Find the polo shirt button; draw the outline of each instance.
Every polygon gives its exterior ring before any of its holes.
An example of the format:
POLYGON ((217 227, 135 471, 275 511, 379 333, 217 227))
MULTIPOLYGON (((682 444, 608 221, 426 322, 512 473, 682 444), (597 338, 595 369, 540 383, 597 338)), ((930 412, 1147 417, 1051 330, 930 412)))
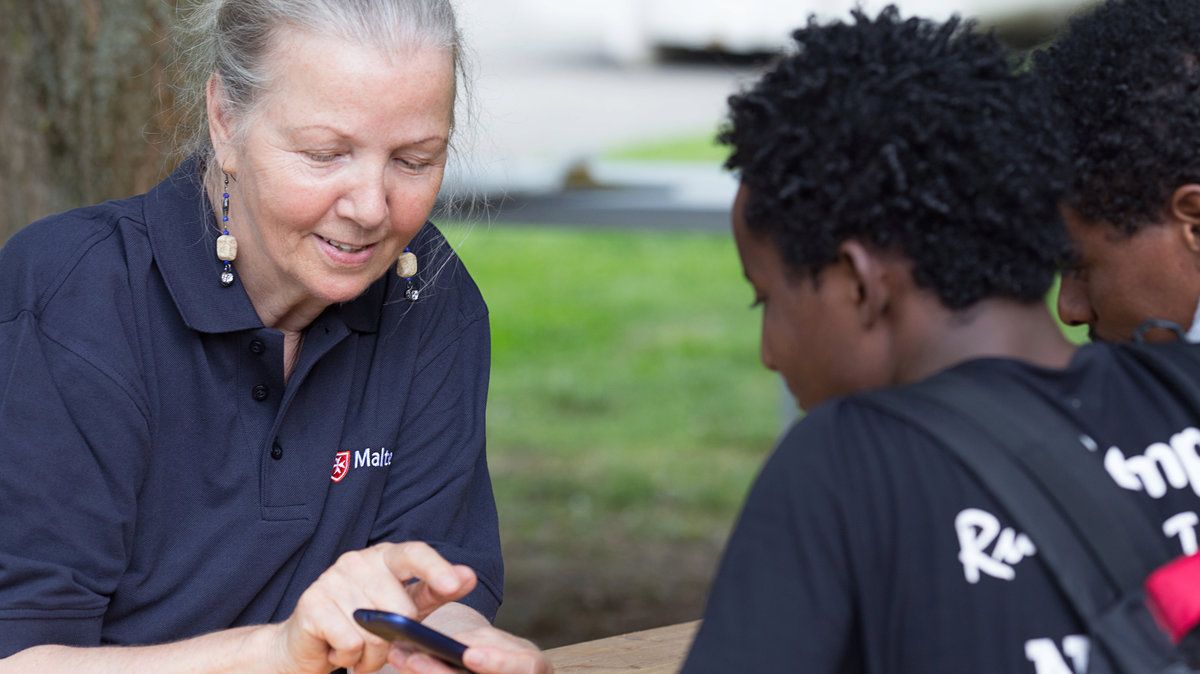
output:
POLYGON ((283 450, 279 443, 275 442, 271 450, 270 455, 272 459, 276 460, 280 460, 283 456, 283 450))
POLYGON ((266 400, 269 395, 269 390, 267 386, 259 384, 252 387, 251 394, 253 399, 260 402, 266 400))
POLYGON ((250 352, 256 355, 262 354, 265 350, 265 345, 261 340, 257 339, 252 339, 249 343, 249 348, 250 352))

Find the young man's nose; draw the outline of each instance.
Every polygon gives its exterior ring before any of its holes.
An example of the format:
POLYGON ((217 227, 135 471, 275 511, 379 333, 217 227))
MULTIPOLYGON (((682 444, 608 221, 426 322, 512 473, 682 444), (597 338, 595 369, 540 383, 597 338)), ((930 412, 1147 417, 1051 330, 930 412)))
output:
POLYGON ((1096 320, 1095 313, 1088 296, 1086 283, 1070 273, 1065 273, 1062 278, 1057 305, 1057 309, 1060 319, 1065 323, 1072 326, 1091 324, 1096 320))

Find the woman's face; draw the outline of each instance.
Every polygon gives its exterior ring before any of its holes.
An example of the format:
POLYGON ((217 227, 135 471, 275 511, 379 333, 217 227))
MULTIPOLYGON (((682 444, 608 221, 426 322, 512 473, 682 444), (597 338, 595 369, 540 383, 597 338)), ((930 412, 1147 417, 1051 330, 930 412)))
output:
POLYGON ((239 251, 235 266, 256 304, 332 303, 352 300, 385 273, 425 221, 434 204, 443 177, 454 101, 454 66, 449 51, 437 49, 400 49, 391 54, 336 38, 293 31, 280 35, 270 58, 271 77, 266 91, 244 120, 233 120, 209 107, 217 159, 231 176, 229 232, 238 238, 239 251))

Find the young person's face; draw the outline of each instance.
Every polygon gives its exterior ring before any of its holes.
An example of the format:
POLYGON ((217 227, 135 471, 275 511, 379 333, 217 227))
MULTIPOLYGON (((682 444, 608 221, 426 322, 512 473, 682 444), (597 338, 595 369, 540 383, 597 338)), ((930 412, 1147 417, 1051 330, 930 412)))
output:
POLYGON ((856 310, 858 289, 852 277, 836 264, 822 271, 816 280, 810 275, 798 275, 787 266, 774 242, 768 237, 749 230, 743 216, 749 191, 744 186, 739 190, 733 209, 732 220, 733 234, 745 275, 751 284, 762 313, 761 360, 767 368, 780 373, 801 408, 808 409, 830 398, 870 388, 885 386, 890 382, 888 365, 868 343, 868 337, 856 310))
MULTIPOLYGON (((1130 341, 1139 326, 1149 319, 1163 319, 1176 323, 1186 330, 1192 323, 1200 295, 1200 270, 1196 269, 1194 257, 1182 243, 1180 229, 1168 224, 1150 224, 1129 235, 1109 223, 1087 221, 1074 209, 1063 207, 1063 216, 1075 249, 1075 261, 1063 274, 1058 306, 1059 317, 1069 325, 1087 325, 1093 341, 1130 341)), ((1170 337, 1161 331, 1151 331, 1145 335, 1149 340, 1170 337)))

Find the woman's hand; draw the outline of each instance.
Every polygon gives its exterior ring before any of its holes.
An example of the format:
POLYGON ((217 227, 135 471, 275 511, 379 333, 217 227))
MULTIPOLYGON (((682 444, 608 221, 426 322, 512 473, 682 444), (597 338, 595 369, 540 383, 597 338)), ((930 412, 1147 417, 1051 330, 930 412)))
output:
MULTIPOLYGON (((463 658, 465 665, 473 672, 480 674, 552 674, 553 667, 543 653, 532 643, 490 626, 490 625, 476 627, 450 635, 468 646, 463 658)), ((401 674, 455 674, 456 670, 428 655, 393 647, 388 662, 401 674)))
MULTIPOLYGON (((397 544, 383 543, 364 550, 345 553, 303 593, 288 621, 275 626, 275 671, 299 674, 326 674, 336 667, 353 668, 357 674, 375 672, 386 664, 392 645, 362 629, 353 621, 352 613, 359 608, 383 610, 421 620, 434 610, 469 593, 475 586, 476 578, 473 570, 461 565, 451 565, 427 544, 410 542, 397 544)), ((517 671, 550 671, 530 669, 517 671)))

